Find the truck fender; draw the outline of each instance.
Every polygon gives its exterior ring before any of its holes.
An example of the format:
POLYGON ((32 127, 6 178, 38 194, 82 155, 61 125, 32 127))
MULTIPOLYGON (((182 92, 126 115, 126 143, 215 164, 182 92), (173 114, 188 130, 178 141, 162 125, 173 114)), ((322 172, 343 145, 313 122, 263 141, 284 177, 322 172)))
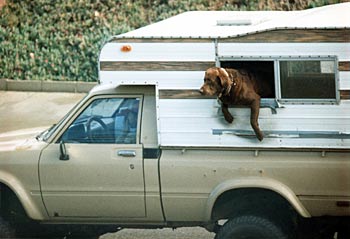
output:
POLYGON ((290 204, 296 211, 300 215, 307 218, 311 216, 294 193, 289 187, 282 183, 276 180, 270 178, 252 177, 247 178, 247 177, 241 178, 231 179, 220 184, 215 187, 210 194, 207 203, 207 210, 205 216, 206 220, 211 220, 212 211, 216 201, 219 197, 219 196, 228 191, 236 189, 249 188, 258 188, 270 190, 278 194, 287 200, 290 204))
POLYGON ((38 207, 38 206, 30 195, 30 192, 27 192, 22 184, 17 178, 10 174, 6 172, 0 171, 0 184, 4 184, 14 192, 24 209, 28 216, 29 217, 36 220, 43 220, 44 218, 38 207))

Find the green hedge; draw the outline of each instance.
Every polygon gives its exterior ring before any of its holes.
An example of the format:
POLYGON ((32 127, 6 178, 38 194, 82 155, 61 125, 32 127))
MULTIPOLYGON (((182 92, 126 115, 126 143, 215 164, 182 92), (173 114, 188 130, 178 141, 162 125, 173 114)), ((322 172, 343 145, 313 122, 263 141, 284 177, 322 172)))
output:
POLYGON ((224 0, 220 1, 206 0, 152 0, 143 1, 139 0, 58 0, 54 1, 42 0, 8 0, 6 4, 0 11, 0 78, 4 78, 24 80, 56 80, 67 81, 67 80, 92 82, 97 80, 97 64, 99 51, 106 40, 112 36, 126 32, 172 16, 185 11, 194 10, 258 10, 277 9, 292 10, 312 7, 339 2, 335 0, 259 0, 224 0))

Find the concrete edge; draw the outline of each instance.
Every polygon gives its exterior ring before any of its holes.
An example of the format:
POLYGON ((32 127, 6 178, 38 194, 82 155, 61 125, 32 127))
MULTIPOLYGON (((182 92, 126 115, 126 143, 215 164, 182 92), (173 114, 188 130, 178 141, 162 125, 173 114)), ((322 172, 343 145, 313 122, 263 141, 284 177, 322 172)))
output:
POLYGON ((22 91, 45 92, 60 92, 81 93, 85 93, 90 91, 93 87, 97 85, 97 82, 85 82, 67 81, 61 82, 63 81, 48 81, 22 80, 0 79, 0 90, 5 91, 22 91))

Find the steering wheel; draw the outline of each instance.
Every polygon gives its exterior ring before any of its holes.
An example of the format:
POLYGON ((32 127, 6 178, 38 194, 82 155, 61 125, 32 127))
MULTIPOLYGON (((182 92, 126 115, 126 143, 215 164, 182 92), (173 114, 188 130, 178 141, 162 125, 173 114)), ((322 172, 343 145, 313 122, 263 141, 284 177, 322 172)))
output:
POLYGON ((86 126, 87 134, 88 138, 93 142, 97 142, 101 140, 101 137, 98 137, 104 134, 94 134, 91 127, 92 126, 92 122, 95 122, 99 124, 103 130, 101 131, 103 132, 107 132, 108 129, 106 125, 100 118, 96 116, 92 116, 87 122, 86 126))

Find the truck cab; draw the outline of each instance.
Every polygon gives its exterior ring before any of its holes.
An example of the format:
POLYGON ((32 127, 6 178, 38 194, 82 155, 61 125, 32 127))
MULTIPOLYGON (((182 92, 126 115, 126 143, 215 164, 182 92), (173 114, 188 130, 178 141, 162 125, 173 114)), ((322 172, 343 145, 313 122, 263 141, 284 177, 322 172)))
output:
MULTIPOLYGON (((111 218, 115 219, 132 218, 143 219, 147 218, 146 207, 146 194, 144 168, 144 160, 150 157, 158 159, 159 151, 156 136, 155 98, 154 86, 138 86, 128 87, 118 86, 102 92, 97 89, 90 94, 74 113, 63 122, 56 126, 55 133, 44 139, 50 143, 43 151, 40 158, 39 167, 42 195, 45 204, 50 217, 57 220, 62 217, 81 218, 111 218), (60 161, 55 160, 59 157, 60 161)), ((159 186, 157 191, 159 197, 159 186)), ((161 216, 158 220, 162 220, 161 216)))

